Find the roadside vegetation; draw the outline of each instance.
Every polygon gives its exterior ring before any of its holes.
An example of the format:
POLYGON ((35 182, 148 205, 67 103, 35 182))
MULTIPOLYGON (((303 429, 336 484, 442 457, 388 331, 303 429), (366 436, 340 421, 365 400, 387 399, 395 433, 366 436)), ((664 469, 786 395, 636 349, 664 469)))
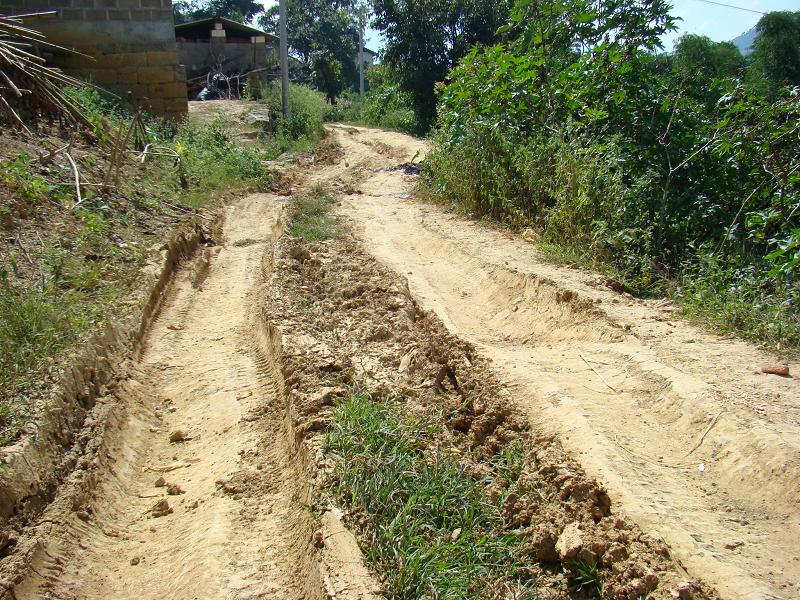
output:
POLYGON ((494 219, 518 228, 528 228, 553 257, 567 257, 617 276, 627 289, 639 295, 672 295, 690 316, 790 353, 800 345, 800 13, 774 12, 761 18, 752 56, 743 57, 734 45, 685 34, 673 53, 662 52, 662 37, 677 26, 664 0, 593 2, 588 0, 518 1, 511 3, 480 3, 496 26, 472 20, 470 8, 445 1, 429 18, 464 25, 439 32, 392 2, 374 2, 376 24, 387 38, 385 60, 399 74, 400 88, 411 97, 419 131, 429 131, 436 145, 423 165, 421 191, 427 197, 474 216, 494 219))
POLYGON ((383 65, 375 65, 366 71, 365 76, 368 88, 362 105, 357 94, 353 91, 345 95, 342 101, 337 104, 328 106, 325 115, 325 121, 345 123, 379 128, 413 134, 419 134, 418 122, 415 117, 411 97, 401 89, 395 70, 383 65))
POLYGON ((505 494, 491 501, 485 493, 485 488, 500 476, 513 490, 522 471, 524 458, 520 444, 497 457, 494 473, 478 481, 465 471, 462 463, 450 448, 437 445, 434 438, 439 424, 404 415, 396 405, 388 401, 373 401, 368 394, 361 392, 351 395, 337 407, 325 439, 326 446, 336 459, 336 486, 332 491, 337 501, 366 522, 371 538, 365 549, 368 560, 388 578, 387 583, 395 598, 495 598, 499 588, 514 589, 516 598, 534 598, 534 578, 521 548, 523 536, 505 532, 502 510, 505 494))
POLYGON ((307 151, 313 149, 324 135, 323 121, 325 109, 325 101, 321 93, 308 86, 291 83, 289 89, 290 111, 289 120, 283 119, 282 114, 280 83, 276 81, 259 90, 256 95, 257 99, 269 109, 269 121, 264 130, 261 140, 272 159, 287 151, 307 151))

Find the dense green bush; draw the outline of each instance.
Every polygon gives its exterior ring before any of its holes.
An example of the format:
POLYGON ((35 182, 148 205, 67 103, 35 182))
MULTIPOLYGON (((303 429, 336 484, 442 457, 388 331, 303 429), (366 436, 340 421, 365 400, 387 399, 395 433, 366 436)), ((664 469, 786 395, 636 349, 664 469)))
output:
POLYGON ((733 79, 744 65, 726 45, 688 38, 673 57, 654 54, 662 35, 674 27, 665 2, 648 0, 632 7, 622 0, 606 1, 600 8, 587 0, 564 0, 545 4, 519 0, 503 33, 508 41, 491 47, 472 50, 452 73, 440 96, 436 149, 429 156, 423 171, 423 190, 429 195, 480 216, 486 215, 518 225, 536 226, 545 242, 566 246, 591 262, 604 261, 640 292, 662 291, 678 281, 681 296, 694 313, 706 313, 709 289, 715 289, 721 302, 761 306, 748 318, 729 316, 738 311, 710 309, 712 320, 733 323, 741 332, 780 344, 799 344, 796 289, 800 267, 800 90, 786 86, 768 96, 733 79))
MULTIPOLYGON (((195 207, 201 206, 220 192, 232 188, 252 186, 263 187, 269 183, 269 174, 264 161, 280 151, 275 149, 279 142, 274 140, 262 147, 241 145, 236 138, 235 123, 225 116, 216 117, 210 122, 198 122, 190 118, 178 123, 172 122, 144 113, 143 121, 156 151, 146 165, 151 167, 141 174, 141 181, 130 181, 122 183, 125 190, 145 197, 148 204, 158 197, 173 196, 175 201, 195 207), (148 187, 140 190, 137 186, 145 181, 148 187), (158 147, 169 149, 166 153, 158 147)), ((95 126, 95 135, 106 142, 121 128, 126 133, 133 115, 131 108, 120 99, 92 88, 68 89, 69 95, 79 104, 95 126)))
POLYGON ((325 113, 325 121, 332 122, 345 122, 414 134, 419 133, 419 129, 409 96, 401 90, 398 84, 392 83, 388 83, 375 87, 366 93, 363 106, 359 102, 356 94, 346 94, 343 103, 328 106, 325 113))
POLYGON ((325 111, 325 101, 323 95, 307 86, 295 84, 290 84, 289 92, 290 108, 289 120, 282 117, 281 91, 279 82, 275 82, 264 88, 262 102, 268 107, 270 114, 270 123, 266 138, 267 144, 275 149, 278 153, 288 150, 302 150, 309 149, 315 146, 324 133, 323 122, 325 111))

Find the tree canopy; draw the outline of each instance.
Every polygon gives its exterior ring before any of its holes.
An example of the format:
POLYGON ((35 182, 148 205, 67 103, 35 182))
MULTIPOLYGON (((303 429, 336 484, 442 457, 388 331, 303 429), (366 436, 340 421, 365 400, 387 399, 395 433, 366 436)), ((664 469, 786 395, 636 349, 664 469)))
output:
POLYGON ((781 11, 769 13, 761 18, 757 26, 757 37, 754 43, 753 60, 754 81, 769 92, 773 93, 782 86, 791 85, 800 86, 800 12, 781 11))
POLYGON ((394 66, 398 74, 402 88, 412 96, 421 130, 426 131, 434 121, 436 114, 436 84, 445 80, 447 74, 469 50, 473 45, 488 45, 498 40, 497 31, 506 21, 511 4, 509 0, 373 0, 374 19, 372 24, 387 38, 384 59, 394 66))
MULTIPOLYGON (((649 293, 663 285, 680 284, 699 309, 739 328, 746 320, 751 335, 800 346, 800 88, 800 40, 797 13, 772 13, 761 18, 751 66, 732 45, 692 35, 682 37, 674 53, 658 53, 664 34, 676 28, 666 0, 517 0, 496 44, 473 47, 445 77, 440 88, 435 136, 438 142, 424 161, 422 190, 446 204, 456 204, 476 214, 536 228, 545 242, 567 246, 569 252, 610 266, 634 288, 649 293)), ((389 47, 405 48, 388 28, 389 47)), ((398 27, 406 27, 409 21, 397 18, 398 27)))
POLYGON ((263 5, 253 0, 182 0, 173 3, 174 23, 179 24, 217 16, 226 18, 243 23, 249 23, 259 14, 264 11, 263 5))
MULTIPOLYGON (((358 79, 356 60, 358 32, 358 21, 355 13, 356 3, 352 0, 287 0, 287 40, 290 51, 303 63, 309 79, 334 102, 344 88, 357 85, 358 79)), ((260 17, 259 22, 264 30, 278 34, 278 6, 273 6, 260 17)))

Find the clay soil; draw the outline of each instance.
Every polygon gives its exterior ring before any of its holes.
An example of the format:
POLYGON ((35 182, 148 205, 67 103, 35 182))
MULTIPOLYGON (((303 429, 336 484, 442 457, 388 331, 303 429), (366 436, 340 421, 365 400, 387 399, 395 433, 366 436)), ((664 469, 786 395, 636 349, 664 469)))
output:
MULTIPOLYGON (((25 558, 8 549, 0 564, 14 598, 366 598, 393 595, 380 565, 366 565, 355 540, 368 544, 370 523, 329 502, 336 467, 322 440, 336 402, 357 387, 396 401, 400 409, 441 419, 440 440, 462 455, 465 474, 478 478, 491 475, 492 455, 509 444, 522 443, 527 457, 522 478, 539 495, 507 494, 506 527, 526 535, 525 555, 545 597, 579 597, 569 579, 576 558, 599 563, 609 598, 705 598, 731 598, 791 598, 800 595, 798 471, 800 399, 796 379, 757 374, 761 365, 775 360, 749 345, 700 331, 677 318, 668 303, 639 301, 615 291, 596 273, 548 264, 526 242, 415 200, 415 170, 403 166, 426 145, 406 135, 334 126, 326 155, 288 168, 280 194, 245 195, 227 205, 211 245, 180 267, 140 351, 98 403, 85 456, 35 524, 15 533, 18 548, 36 548, 25 558), (337 240, 309 244, 286 235, 287 192, 298 193, 320 184, 336 192, 342 233, 337 240)), ((509 587, 496 597, 515 597, 509 587)))

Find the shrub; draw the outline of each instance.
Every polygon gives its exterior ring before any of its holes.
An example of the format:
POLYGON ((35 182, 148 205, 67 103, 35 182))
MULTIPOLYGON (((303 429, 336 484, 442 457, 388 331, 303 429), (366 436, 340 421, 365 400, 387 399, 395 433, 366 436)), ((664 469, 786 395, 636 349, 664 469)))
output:
POLYGON ((397 84, 384 84, 366 93, 363 106, 359 103, 357 95, 353 94, 345 96, 344 103, 328 106, 325 113, 325 121, 332 122, 346 122, 414 134, 419 131, 410 99, 407 94, 401 91, 397 84))
POLYGON ((628 9, 624 3, 613 3, 600 10, 590 1, 555 2, 546 10, 527 0, 519 0, 504 31, 508 41, 485 49, 474 48, 450 74, 449 83, 441 89, 436 147, 427 157, 421 186, 426 195, 481 216, 488 216, 518 226, 535 226, 544 242, 567 247, 566 253, 620 272, 630 287, 641 293, 659 292, 680 283, 685 299, 702 297, 714 288, 726 310, 715 310, 713 320, 773 343, 791 344, 797 337, 797 295, 789 293, 800 277, 800 89, 787 88, 769 98, 730 79, 709 79, 670 65, 670 58, 649 53, 673 23, 662 0, 648 0, 628 9), (734 299, 764 307, 760 314, 774 323, 769 331, 731 306, 734 299))

